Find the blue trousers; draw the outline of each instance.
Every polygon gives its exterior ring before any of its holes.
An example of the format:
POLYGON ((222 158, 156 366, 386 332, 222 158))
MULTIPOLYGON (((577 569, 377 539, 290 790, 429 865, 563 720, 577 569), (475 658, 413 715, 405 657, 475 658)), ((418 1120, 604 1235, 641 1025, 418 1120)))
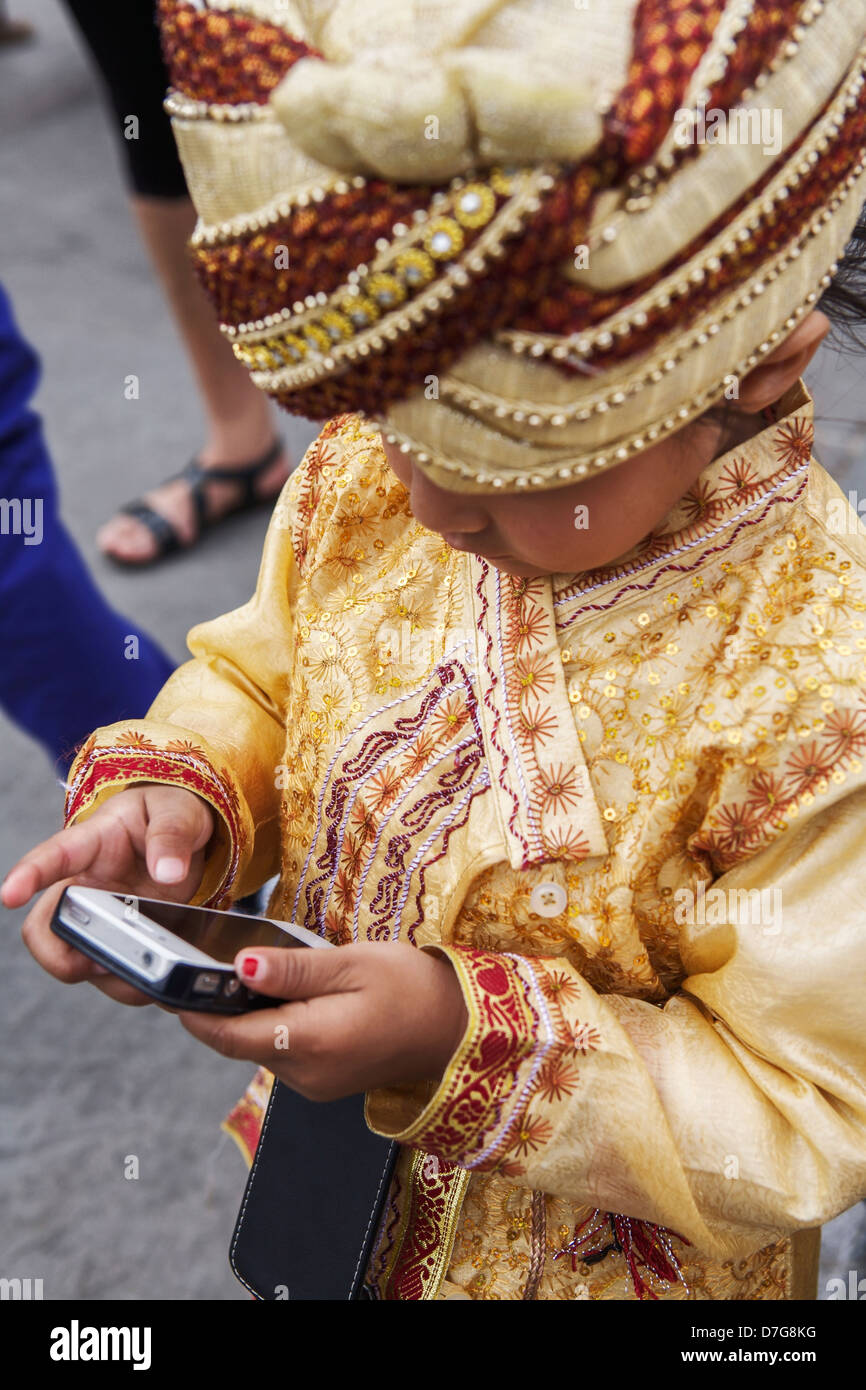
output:
POLYGON ((39 378, 39 361, 15 323, 9 299, 0 284, 0 705, 9 718, 42 744, 63 774, 67 771, 76 748, 92 730, 104 724, 143 715, 175 665, 147 634, 110 607, 95 585, 80 554, 59 517, 56 481, 38 415, 29 406, 39 378))

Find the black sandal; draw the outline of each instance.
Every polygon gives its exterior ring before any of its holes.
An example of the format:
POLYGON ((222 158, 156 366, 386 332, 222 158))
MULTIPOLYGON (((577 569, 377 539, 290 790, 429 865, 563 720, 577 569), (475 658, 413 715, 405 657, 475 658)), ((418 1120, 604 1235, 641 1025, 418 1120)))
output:
POLYGON ((106 558, 121 566, 129 568, 143 567, 157 562, 173 552, 191 549, 206 531, 233 517, 274 502, 276 497, 261 497, 256 493, 255 484, 259 476, 273 464, 284 450, 284 439, 278 436, 263 456, 247 465, 205 469, 195 457, 178 473, 165 482, 183 481, 188 483, 196 518, 196 532, 192 541, 185 544, 171 522, 142 498, 135 499, 118 509, 118 514, 131 516, 146 527, 157 543, 156 553, 142 560, 126 559, 112 552, 102 551, 106 558), (206 486, 209 481, 241 484, 243 491, 239 503, 218 517, 209 518, 207 514, 206 486))

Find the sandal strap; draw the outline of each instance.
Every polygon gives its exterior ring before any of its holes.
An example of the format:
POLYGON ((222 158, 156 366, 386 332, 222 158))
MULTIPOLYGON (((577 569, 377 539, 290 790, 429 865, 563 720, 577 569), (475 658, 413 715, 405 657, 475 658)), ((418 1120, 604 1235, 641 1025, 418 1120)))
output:
POLYGON ((159 558, 182 548, 182 542, 178 533, 168 520, 142 499, 136 499, 118 508, 120 514, 129 516, 145 525, 157 542, 157 555, 153 558, 159 558))
MULTIPOLYGON (((284 448, 283 436, 277 436, 264 455, 248 464, 222 468, 205 469, 195 457, 180 471, 165 481, 172 482, 181 480, 188 484, 196 520, 196 534, 191 544, 195 543, 210 524, 207 514, 206 486, 209 480, 235 483, 241 485, 243 491, 240 503, 232 509, 232 513, 257 506, 259 499, 255 491, 255 482, 260 475, 278 459, 284 448)), ((150 532, 157 544, 157 552, 153 559, 158 559, 177 550, 188 548, 171 522, 142 498, 137 498, 119 508, 119 512, 141 522, 150 532)))
POLYGON ((244 465, 206 469, 195 457, 171 481, 180 479, 188 483, 194 504, 199 532, 207 525, 205 489, 208 481, 236 483, 243 487, 239 507, 250 508, 257 500, 255 484, 259 476, 278 459, 284 448, 284 439, 278 435, 266 452, 256 460, 244 465))

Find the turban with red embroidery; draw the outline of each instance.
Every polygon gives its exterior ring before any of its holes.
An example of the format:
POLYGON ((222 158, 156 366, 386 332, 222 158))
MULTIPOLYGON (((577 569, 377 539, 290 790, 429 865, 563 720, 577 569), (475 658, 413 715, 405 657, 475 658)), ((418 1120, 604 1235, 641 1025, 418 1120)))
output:
POLYGON ((168 105, 199 221, 190 245, 199 273, 237 356, 258 384, 290 411, 315 419, 360 410, 409 450, 440 486, 476 491, 551 488, 617 464, 704 412, 798 324, 829 283, 866 196, 866 0, 369 0, 217 0, 208 8, 160 0, 161 24, 172 84, 168 105))

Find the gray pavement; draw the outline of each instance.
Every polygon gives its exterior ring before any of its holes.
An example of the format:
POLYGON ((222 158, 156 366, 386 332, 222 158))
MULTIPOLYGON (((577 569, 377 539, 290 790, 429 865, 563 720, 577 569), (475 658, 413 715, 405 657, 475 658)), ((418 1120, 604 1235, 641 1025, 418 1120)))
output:
MULTIPOLYGON (((85 60, 55 0, 31 0, 26 12, 39 28, 36 45, 0 54, 0 276, 12 294, 22 329, 43 355, 44 377, 38 398, 59 478, 65 519, 111 603, 149 630, 180 661, 190 625, 243 603, 254 587, 266 517, 259 512, 218 530, 191 554, 139 575, 110 569, 97 555, 91 536, 115 507, 181 466, 201 438, 201 422, 190 375, 127 211, 117 154, 85 60), (140 376, 140 400, 125 401, 122 383, 129 372, 140 376)), ((19 914, 0 911, 3 1004, 0 1022, 0 1277, 42 1278, 46 1299, 245 1299, 225 1255, 246 1172, 234 1145, 218 1132, 219 1121, 246 1084, 250 1067, 224 1061, 192 1040, 173 1019, 158 1010, 124 1010, 90 989, 65 989, 38 970, 19 941, 19 914), (129 1154, 139 1157, 139 1179, 123 1176, 129 1154)), ((0 717, 0 871, 61 824, 62 793, 42 752, 0 717)), ((863 359, 843 359, 824 349, 809 382, 818 400, 818 453, 843 484, 866 495, 863 359)), ((866 1209, 862 1206, 826 1227, 821 1282, 866 1270, 866 1209)), ((312 436, 313 427, 286 419, 283 427, 298 454, 312 436)))

